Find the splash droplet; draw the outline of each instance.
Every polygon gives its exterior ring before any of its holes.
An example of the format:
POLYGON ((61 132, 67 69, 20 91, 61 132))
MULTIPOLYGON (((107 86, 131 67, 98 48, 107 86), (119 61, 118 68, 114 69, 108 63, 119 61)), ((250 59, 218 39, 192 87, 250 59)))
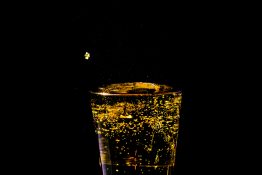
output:
POLYGON ((84 56, 87 61, 90 57, 90 53, 86 52, 84 56))

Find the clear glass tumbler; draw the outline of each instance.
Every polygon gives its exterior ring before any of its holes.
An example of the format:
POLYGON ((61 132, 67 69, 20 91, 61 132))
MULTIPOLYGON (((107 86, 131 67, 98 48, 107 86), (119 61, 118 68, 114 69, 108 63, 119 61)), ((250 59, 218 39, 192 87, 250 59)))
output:
POLYGON ((146 82, 129 82, 125 83, 119 83, 111 84, 100 87, 93 91, 90 91, 92 113, 99 144, 100 160, 103 175, 170 175, 175 165, 175 159, 179 126, 180 111, 181 107, 182 92, 173 90, 170 86, 146 82))

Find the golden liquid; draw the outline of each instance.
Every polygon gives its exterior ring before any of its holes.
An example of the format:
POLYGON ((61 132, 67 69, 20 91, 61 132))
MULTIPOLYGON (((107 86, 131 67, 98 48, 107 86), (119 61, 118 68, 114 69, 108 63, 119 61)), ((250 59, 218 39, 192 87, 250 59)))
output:
POLYGON ((91 103, 92 107, 92 111, 99 142, 101 163, 104 175, 117 175, 115 174, 128 175, 152 174, 166 175, 170 173, 175 164, 175 157, 179 124, 179 115, 181 103, 181 93, 174 93, 147 95, 138 94, 129 96, 118 95, 106 96, 99 94, 93 94, 91 103))

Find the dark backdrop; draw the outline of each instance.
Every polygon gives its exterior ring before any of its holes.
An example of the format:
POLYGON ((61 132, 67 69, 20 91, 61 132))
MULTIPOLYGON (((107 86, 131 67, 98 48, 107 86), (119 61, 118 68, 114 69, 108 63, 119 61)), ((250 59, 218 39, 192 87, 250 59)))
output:
POLYGON ((223 66, 220 49, 224 49, 222 40, 223 31, 217 23, 217 16, 212 13, 212 9, 203 11, 193 6, 177 6, 169 4, 141 5, 125 5, 110 4, 102 6, 95 4, 90 6, 79 8, 76 13, 69 13, 63 26, 66 32, 62 37, 63 42, 62 47, 64 58, 66 73, 65 83, 71 88, 71 93, 64 94, 70 97, 68 108, 62 109, 70 112, 60 117, 66 125, 62 127, 62 141, 58 143, 58 161, 63 171, 69 171, 75 174, 83 174, 99 170, 97 142, 92 123, 88 100, 85 95, 87 90, 100 84, 123 81, 149 81, 169 84, 181 89, 183 93, 183 102, 179 143, 177 155, 177 170, 178 174, 203 173, 211 174, 207 167, 219 171, 227 166, 226 163, 221 164, 218 160, 222 155, 225 138, 219 123, 224 122, 219 117, 221 111, 217 110, 215 98, 220 98, 215 86, 221 86, 216 73, 219 65, 223 66), (84 60, 84 55, 87 50, 91 55, 90 60, 84 60))
POLYGON ((216 15, 209 16, 210 10, 202 11, 191 6, 177 6, 169 4, 141 5, 97 4, 91 4, 85 7, 79 7, 73 12, 65 12, 66 16, 61 17, 65 21, 60 26, 58 33, 61 38, 58 43, 61 50, 61 56, 63 68, 64 87, 70 87, 71 91, 64 94, 67 98, 67 106, 62 106, 62 112, 58 117, 64 125, 58 125, 60 135, 54 142, 53 154, 57 159, 53 165, 58 171, 71 172, 75 174, 87 174, 93 171, 98 173, 98 150, 96 137, 92 125, 91 115, 86 94, 87 90, 99 84, 122 81, 149 81, 169 84, 183 90, 183 110, 181 118, 181 127, 177 158, 177 171, 181 174, 189 174, 192 170, 199 173, 209 173, 206 167, 217 169, 227 165, 220 164, 218 160, 221 156, 224 139, 219 123, 219 112, 215 107, 214 98, 218 98, 220 94, 216 92, 214 86, 219 86, 219 82, 215 83, 217 66, 221 65, 221 52, 218 50, 223 48, 223 43, 217 41, 223 34, 216 22, 216 15), (84 60, 84 54, 87 50, 91 55, 90 60, 84 60))
POLYGON ((143 4, 135 4, 90 2, 83 4, 72 3, 46 6, 43 4, 29 10, 22 9, 23 13, 18 13, 8 21, 12 38, 7 39, 17 46, 9 54, 19 69, 15 74, 15 79, 9 78, 9 82, 15 84, 10 88, 14 97, 9 99, 14 100, 19 108, 8 110, 20 113, 18 118, 12 121, 8 131, 14 135, 12 151, 13 155, 8 158, 17 162, 16 170, 35 173, 41 172, 53 172, 59 174, 67 173, 72 174, 99 174, 97 141, 92 124, 91 115, 86 92, 91 88, 104 83, 123 81, 148 81, 169 84, 182 90, 183 94, 183 101, 177 155, 177 173, 182 174, 215 174, 212 172, 224 172, 228 169, 234 171, 239 170, 245 162, 243 158, 245 154, 245 139, 249 138, 243 126, 247 127, 247 119, 236 114, 245 108, 247 102, 242 102, 246 94, 242 86, 248 84, 245 78, 247 65, 240 57, 247 57, 251 52, 241 45, 247 35, 243 35, 243 20, 245 16, 227 5, 222 8, 217 4, 196 4, 157 3, 143 4), (84 55, 87 50, 91 55, 89 60, 84 60, 84 55), (25 116, 21 117, 21 111, 25 111, 25 116), (26 59, 20 59, 21 54, 26 59), (237 82, 237 86, 231 85, 237 82), (12 129, 17 128, 17 132, 12 129))

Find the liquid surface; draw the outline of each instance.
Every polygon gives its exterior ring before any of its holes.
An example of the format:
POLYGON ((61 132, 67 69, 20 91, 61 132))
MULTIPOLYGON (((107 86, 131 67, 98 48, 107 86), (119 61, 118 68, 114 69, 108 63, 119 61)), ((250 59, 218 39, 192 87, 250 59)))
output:
MULTIPOLYGON (((144 174, 155 174, 164 175, 170 174, 172 168, 175 164, 175 157, 178 133, 179 125, 179 115, 181 104, 181 92, 176 92, 161 94, 160 87, 162 86, 158 86, 147 84, 144 85, 140 83, 139 88, 129 87, 129 91, 126 91, 126 86, 123 88, 116 86, 121 90, 116 93, 118 94, 122 93, 127 94, 134 91, 136 95, 118 96, 110 96, 98 94, 92 94, 92 101, 91 99, 92 110, 96 131, 98 135, 101 163, 104 175, 127 174, 137 175, 144 174), (147 93, 154 88, 154 92, 147 93), (144 94, 155 94, 148 96, 144 94)), ((106 92, 110 94, 117 91, 112 88, 100 92, 102 93, 106 92)))
POLYGON ((97 94, 98 94, 106 96, 111 95, 133 96, 136 95, 148 95, 165 94, 172 93, 172 87, 165 85, 161 85, 152 83, 138 82, 131 82, 131 83, 111 84, 104 87, 101 87, 96 90, 97 91, 92 93, 97 94))

